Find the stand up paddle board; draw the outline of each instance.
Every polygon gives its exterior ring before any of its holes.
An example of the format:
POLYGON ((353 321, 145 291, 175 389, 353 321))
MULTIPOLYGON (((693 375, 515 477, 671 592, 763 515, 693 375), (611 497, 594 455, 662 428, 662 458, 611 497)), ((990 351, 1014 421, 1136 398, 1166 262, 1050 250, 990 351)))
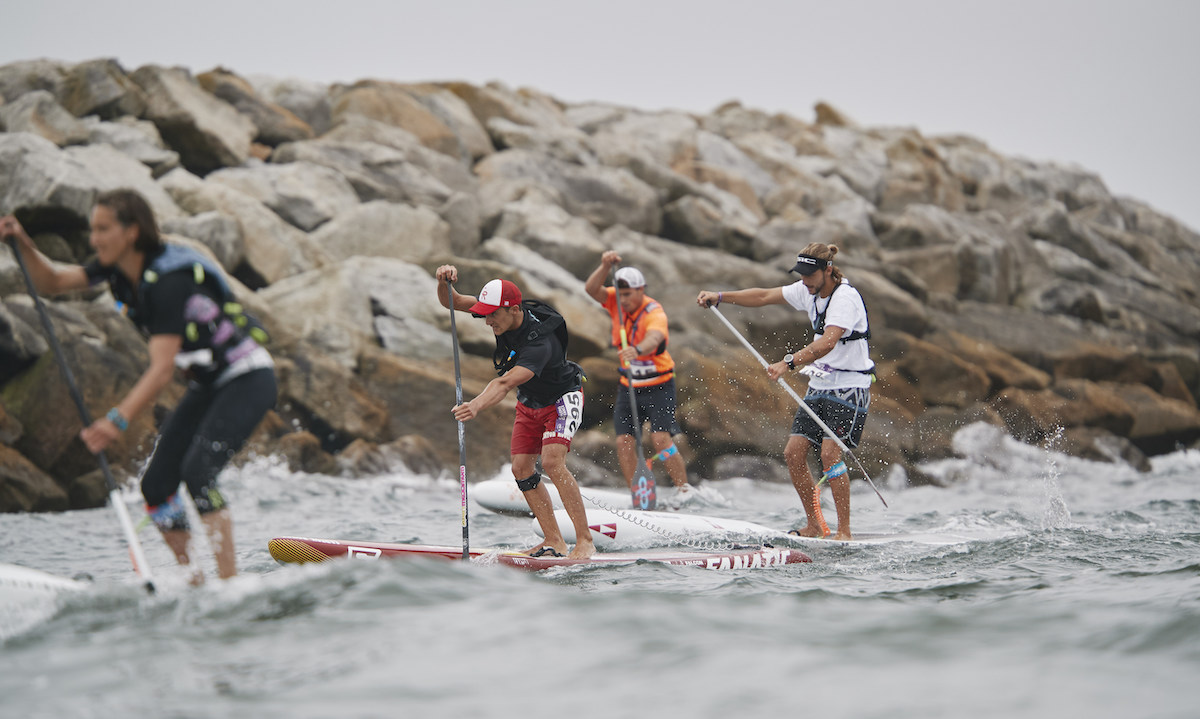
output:
MULTIPOLYGON (((681 513, 622 510, 618 513, 589 508, 586 513, 589 528, 595 547, 604 550, 621 550, 664 542, 696 539, 703 541, 733 536, 743 541, 760 541, 771 539, 780 545, 793 542, 811 546, 854 546, 905 543, 938 546, 947 546, 970 542, 973 538, 960 534, 936 532, 890 533, 855 533, 852 540, 800 537, 772 528, 745 521, 681 513)), ((573 524, 565 510, 556 510, 555 517, 566 542, 575 544, 576 536, 573 524)), ((540 525, 533 519, 533 529, 539 536, 543 536, 540 525)))
POLYGON ((81 591, 88 587, 88 583, 62 577, 22 566, 9 564, 0 564, 0 603, 18 602, 33 599, 50 597, 64 591, 81 591))
MULTIPOLYGON (((268 541, 268 548, 273 558, 282 563, 308 563, 343 557, 373 559, 398 556, 409 557, 429 557, 453 560, 462 560, 462 547, 393 543, 363 542, 293 537, 279 537, 268 541)), ((483 549, 470 549, 470 557, 475 558, 491 550, 483 549)))
MULTIPOLYGON (((529 505, 513 480, 494 479, 471 484, 470 493, 477 504, 486 509, 501 514, 515 516, 531 516, 529 505)), ((606 505, 624 509, 632 509, 632 501, 630 493, 625 491, 581 487, 580 491, 586 503, 590 496, 606 505)), ((557 489, 552 482, 547 481, 542 484, 547 487, 555 509, 562 509, 563 505, 557 489)))
MULTIPOLYGON (((564 557, 532 557, 523 553, 500 549, 469 551, 474 562, 483 554, 494 554, 496 561, 502 564, 532 571, 537 571, 562 566, 627 564, 649 562, 722 570, 762 568, 807 562, 811 559, 800 550, 762 546, 737 548, 712 552, 699 552, 668 550, 655 550, 625 553, 601 553, 587 559, 571 559, 564 557)), ((271 556, 281 563, 310 563, 345 557, 363 559, 375 559, 393 557, 429 557, 447 560, 461 560, 462 547, 348 541, 292 537, 278 537, 269 541, 268 546, 271 556)))
MULTIPOLYGON (((622 510, 619 514, 598 509, 587 509, 586 515, 593 542, 598 549, 627 549, 632 547, 694 539, 713 539, 715 535, 726 537, 731 535, 759 540, 784 535, 781 531, 746 521, 669 512, 622 510)), ((573 523, 565 510, 556 510, 555 516, 566 543, 575 543, 576 535, 573 523)), ((536 519, 532 521, 534 531, 543 537, 541 528, 536 519)))
POLYGON ((854 532, 852 540, 842 540, 834 539, 832 535, 824 538, 816 537, 802 537, 794 535, 788 535, 787 540, 807 545, 816 546, 822 545, 829 546, 879 545, 883 544, 906 543, 937 546, 946 546, 967 543, 975 539, 961 534, 933 532, 895 533, 882 533, 854 532))

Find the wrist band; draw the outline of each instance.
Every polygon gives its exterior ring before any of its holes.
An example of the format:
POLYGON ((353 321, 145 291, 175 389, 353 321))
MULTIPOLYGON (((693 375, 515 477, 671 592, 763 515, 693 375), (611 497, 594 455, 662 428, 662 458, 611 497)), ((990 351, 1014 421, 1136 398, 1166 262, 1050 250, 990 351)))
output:
POLYGON ((106 419, 114 424, 122 432, 128 429, 128 421, 120 412, 117 407, 112 407, 106 415, 106 419))
POLYGON ((723 300, 723 292, 718 292, 717 305, 718 307, 723 300))

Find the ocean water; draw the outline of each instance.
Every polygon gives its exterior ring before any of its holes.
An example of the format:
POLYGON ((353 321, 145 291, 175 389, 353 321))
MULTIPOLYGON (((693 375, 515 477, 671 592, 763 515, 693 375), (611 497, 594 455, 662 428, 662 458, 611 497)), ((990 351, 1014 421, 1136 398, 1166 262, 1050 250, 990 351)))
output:
MULTIPOLYGON (((645 717, 1055 717, 1200 717, 1200 451, 1183 451, 1157 458, 1148 474, 1017 444, 984 426, 962 430, 955 441, 966 458, 929 466, 951 486, 908 488, 897 474, 875 479, 891 506, 886 510, 863 481, 853 483, 855 531, 948 533, 971 538, 948 546, 909 544, 808 547, 812 564, 726 572, 646 564, 527 573, 509 568, 430 560, 352 561, 280 567, 266 551, 269 538, 285 535, 462 545, 458 479, 398 473, 354 480, 297 474, 266 457, 227 472, 222 483, 234 507, 241 577, 190 589, 151 528, 140 533, 159 589, 149 596, 135 580, 112 508, 47 515, 0 515, 0 560, 70 577, 85 572, 92 577, 88 591, 0 608, 0 717, 645 717)), ((787 528, 804 521, 791 487, 742 479, 706 483, 724 502, 683 509, 787 528)), ((524 545, 537 541, 529 520, 493 514, 471 503, 471 543, 524 545)), ((201 564, 213 573, 212 561, 200 543, 201 564)), ((128 494, 130 512, 142 516, 135 494, 128 494)))

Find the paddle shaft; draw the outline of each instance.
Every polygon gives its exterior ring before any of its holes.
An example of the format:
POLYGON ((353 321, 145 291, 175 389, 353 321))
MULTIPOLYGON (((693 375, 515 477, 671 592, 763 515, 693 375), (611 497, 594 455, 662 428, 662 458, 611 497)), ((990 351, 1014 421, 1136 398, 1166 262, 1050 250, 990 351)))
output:
MULTIPOLYGON (((460 460, 460 482, 462 537, 463 543, 462 560, 470 561, 468 522, 468 502, 466 468, 465 435, 465 425, 460 419, 457 423, 457 431, 460 460)), ((450 307, 450 321, 452 336, 456 389, 456 405, 461 405, 463 401, 462 380, 460 363, 459 346, 456 325, 453 288, 451 282, 446 280, 450 307)))
MULTIPOLYGON (((83 426, 88 428, 92 423, 92 419, 69 367, 66 362, 63 349, 57 338, 47 311, 37 291, 14 236, 9 236, 8 241, 22 273, 28 291, 35 305, 46 336, 50 344, 61 374, 75 404, 83 426)), ((109 493, 109 499, 117 515, 130 550, 135 570, 144 581, 147 591, 153 593, 155 589, 148 564, 127 509, 123 501, 109 466, 104 451, 95 454, 109 493)))
MULTIPOLYGON (((636 483, 631 488, 634 507, 645 510, 652 510, 656 508, 656 488, 652 472, 641 470, 644 458, 644 452, 641 436, 641 426, 637 408, 636 393, 633 384, 632 365, 626 365, 627 375, 626 375, 636 449, 635 476, 636 483), (638 492, 638 486, 643 484, 644 479, 645 491, 638 492)), ((612 281, 617 309, 621 349, 628 348, 628 338, 624 323, 624 315, 615 275, 615 264, 612 281)))
MULTIPOLYGON (((818 416, 789 385, 781 376, 777 382, 822 429, 839 447, 844 453, 852 458, 862 472, 864 476, 883 504, 887 507, 887 503, 859 460, 854 454, 844 443, 818 416)), ((765 369, 769 364, 761 355, 748 341, 723 315, 716 306, 712 304, 709 308, 756 358, 765 369)))

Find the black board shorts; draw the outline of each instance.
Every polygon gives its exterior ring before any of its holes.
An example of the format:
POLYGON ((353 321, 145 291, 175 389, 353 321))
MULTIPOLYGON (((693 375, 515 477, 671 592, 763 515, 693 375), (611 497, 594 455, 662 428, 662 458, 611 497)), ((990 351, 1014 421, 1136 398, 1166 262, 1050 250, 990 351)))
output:
MULTIPOLYGON (((676 418, 676 385, 673 377, 666 382, 648 387, 635 387, 634 392, 637 399, 637 412, 640 423, 650 422, 651 432, 666 432, 673 436, 682 433, 676 418)), ((617 398, 614 407, 614 426, 616 435, 634 435, 629 388, 624 385, 619 385, 617 398)))
MULTIPOLYGON (((870 404, 870 387, 826 390, 809 390, 804 399, 805 404, 850 448, 856 448, 859 444, 870 404)), ((828 435, 804 408, 799 407, 794 418, 791 434, 803 436, 818 447, 828 435)))

